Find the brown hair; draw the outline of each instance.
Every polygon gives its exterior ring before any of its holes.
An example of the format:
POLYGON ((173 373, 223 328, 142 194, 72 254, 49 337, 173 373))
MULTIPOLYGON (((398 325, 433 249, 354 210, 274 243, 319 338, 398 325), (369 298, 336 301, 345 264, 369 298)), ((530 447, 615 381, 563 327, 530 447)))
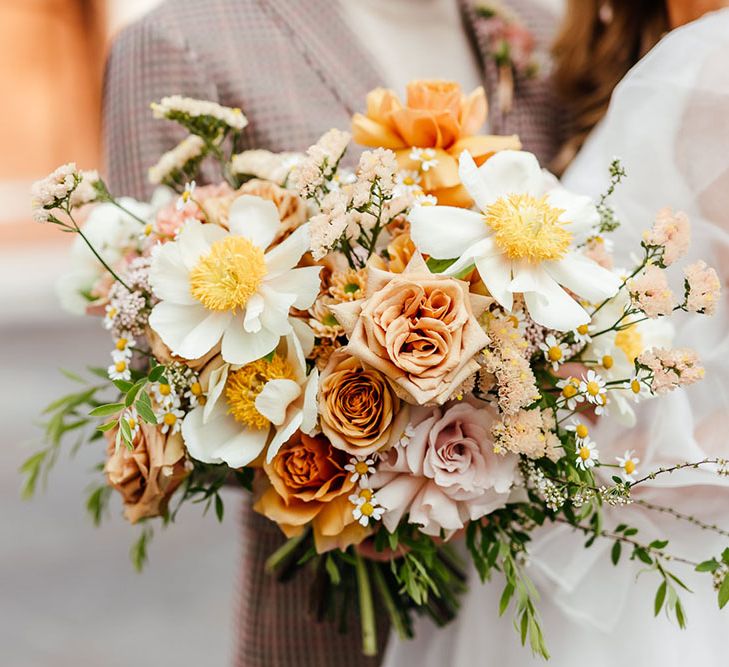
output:
POLYGON ((579 150, 590 132, 605 114, 614 88, 627 72, 660 38, 668 29, 668 19, 664 0, 568 0, 565 18, 553 48, 555 66, 554 83, 557 93, 572 112, 573 124, 568 137, 552 166, 556 172, 561 173, 579 150))

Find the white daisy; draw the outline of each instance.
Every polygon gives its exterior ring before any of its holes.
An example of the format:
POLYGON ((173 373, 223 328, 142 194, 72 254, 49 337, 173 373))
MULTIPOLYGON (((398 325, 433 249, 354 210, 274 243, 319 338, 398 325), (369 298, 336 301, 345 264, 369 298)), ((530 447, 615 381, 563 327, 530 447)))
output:
POLYGON ((574 418, 570 422, 565 428, 569 431, 574 432, 576 441, 578 445, 589 437, 589 428, 585 424, 574 418))
POLYGON ((368 476, 376 472, 374 465, 374 459, 365 457, 351 457, 349 463, 344 466, 344 469, 352 473, 350 481, 354 483, 360 482, 358 483, 363 487, 369 487, 368 476))
POLYGON ((622 469, 622 474, 624 479, 629 482, 634 482, 637 472, 637 466, 640 462, 640 459, 635 456, 635 450, 626 450, 623 457, 616 457, 617 463, 622 469))
POLYGON ((590 324, 582 324, 573 330, 572 332, 575 342, 585 344, 589 343, 592 339, 589 332, 590 330, 590 324))
POLYGON ((127 358, 131 358, 133 353, 132 348, 136 342, 129 333, 124 333, 122 336, 115 340, 115 348, 114 352, 122 355, 127 358))
POLYGON ((205 398, 201 383, 197 377, 193 377, 190 382, 183 396, 187 399, 191 407, 197 407, 200 403, 205 398))
POLYGON ((150 282, 160 302, 152 309, 149 324, 175 355, 188 359, 200 358, 222 341, 221 354, 226 363, 242 365, 260 359, 275 349, 281 337, 293 332, 293 324, 289 318, 289 308, 308 309, 314 301, 320 288, 319 266, 294 268, 309 246, 309 224, 302 225, 280 244, 266 251, 281 226, 274 202, 243 194, 230 205, 229 231, 215 224, 204 224, 196 220, 188 221, 175 241, 163 245, 155 252, 150 271, 150 282))
POLYGON ((363 526, 367 527, 371 521, 380 521, 385 511, 384 507, 380 506, 375 496, 370 490, 366 489, 361 489, 360 493, 349 497, 350 500, 355 506, 352 512, 354 519, 363 526))
POLYGON ((409 155, 410 160, 420 163, 419 168, 421 172, 426 172, 438 165, 437 153, 435 149, 431 148, 421 148, 413 147, 409 155))
POLYGON ((595 413, 599 415, 602 414, 607 403, 606 380, 600 375, 593 370, 588 370, 587 374, 582 376, 579 388, 580 393, 584 395, 585 399, 590 403, 596 406, 595 413))
POLYGON ((601 301, 615 294, 619 286, 618 277, 576 251, 576 236, 587 232, 600 220, 595 206, 589 198, 568 193, 551 175, 542 172, 535 156, 526 152, 505 150, 497 153, 480 167, 476 166, 470 154, 464 151, 460 159, 459 173, 461 181, 479 208, 479 212, 453 207, 414 207, 409 214, 413 241, 420 251, 438 259, 458 259, 445 273, 456 275, 474 263, 491 295, 507 310, 512 310, 514 293, 523 293, 527 311, 535 322, 551 329, 567 331, 589 322, 589 316, 583 308, 563 287, 590 301, 601 301))
POLYGON ((105 308, 105 314, 103 320, 103 325, 105 329, 110 330, 114 325, 114 321, 119 313, 118 309, 115 305, 109 304, 105 308))
POLYGON ((580 393, 580 380, 571 376, 557 382, 557 387, 561 389, 560 400, 562 404, 558 403, 558 407, 566 407, 570 410, 576 410, 578 403, 584 402, 585 398, 584 395, 580 393))
POLYGON ((419 171, 409 170, 403 170, 396 173, 395 186, 393 190, 393 195, 397 197, 409 195, 418 195, 423 193, 421 183, 422 179, 419 171))
POLYGON ((113 352, 111 357, 115 360, 108 368, 108 375, 111 380, 125 380, 127 381, 131 379, 131 370, 129 366, 129 361, 127 357, 122 355, 115 358, 113 352))
POLYGON ((176 209, 179 211, 183 210, 188 202, 192 199, 196 186, 195 180, 186 183, 183 191, 181 195, 178 199, 176 203, 176 209))
POLYGON ((130 428, 131 434, 131 439, 134 440, 140 430, 139 419, 136 409, 133 405, 124 411, 121 418, 125 420, 130 428))
POLYGON ((170 433, 170 435, 178 433, 181 429, 185 414, 177 405, 170 405, 163 408, 163 410, 157 415, 158 421, 162 426, 161 431, 164 434, 170 433))
POLYGON ((211 374, 205 404, 194 408, 185 418, 182 431, 187 449, 192 457, 205 463, 225 463, 234 468, 246 465, 255 459, 267 448, 267 460, 271 461, 281 446, 298 430, 311 435, 317 425, 317 409, 318 372, 315 367, 307 376, 305 355, 297 337, 292 334, 287 336, 270 356, 242 366, 224 365, 211 374))
POLYGON ((543 351, 545 360, 549 363, 555 372, 559 370, 560 365, 566 361, 569 350, 569 347, 564 342, 558 342, 556 338, 553 334, 549 334, 543 342, 539 344, 539 348, 543 351))
POLYGON ((157 404, 163 407, 179 407, 180 402, 179 397, 172 386, 166 383, 155 383, 152 388, 152 392, 157 404))
POLYGON ((579 440, 576 447, 576 454, 575 463, 577 467, 582 469, 587 470, 595 466, 598 461, 599 456, 599 452, 594 442, 588 438, 579 440))

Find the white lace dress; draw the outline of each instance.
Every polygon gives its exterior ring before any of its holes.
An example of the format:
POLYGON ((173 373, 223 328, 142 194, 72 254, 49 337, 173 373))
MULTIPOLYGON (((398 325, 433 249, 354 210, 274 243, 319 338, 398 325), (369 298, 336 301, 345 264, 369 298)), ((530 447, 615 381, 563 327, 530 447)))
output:
MULTIPOLYGON (((638 425, 631 430, 606 422, 592 430, 603 458, 621 455, 627 449, 637 449, 642 470, 713 455, 729 456, 729 145, 729 10, 721 10, 670 33, 628 73, 614 93, 607 117, 595 130, 563 179, 568 189, 597 196, 606 186, 608 165, 614 156, 620 157, 629 175, 612 200, 624 226, 613 236, 617 247, 639 249, 641 231, 650 225, 657 210, 666 205, 688 212, 693 224, 692 247, 687 260, 703 259, 718 269, 725 293, 715 317, 675 317, 677 344, 693 347, 701 356, 707 372, 705 381, 638 408, 638 425)), ((682 632, 662 615, 653 619, 653 598, 658 582, 652 574, 638 575, 641 564, 623 562, 615 569, 608 558, 612 543, 604 539, 584 550, 584 537, 563 526, 549 527, 534 540, 529 568, 542 596, 540 607, 547 644, 555 667, 599 667, 626 664, 644 667, 727 666, 728 609, 719 612, 709 576, 694 574, 689 567, 675 566, 695 592, 684 596, 689 628, 682 632)), ((457 621, 438 631, 425 619, 418 623, 416 640, 408 642, 392 637, 383 667, 510 667, 544 663, 520 645, 509 612, 501 619, 497 611, 502 585, 497 573, 494 582, 480 585, 474 574, 457 621)), ((640 497, 650 502, 697 514, 729 531, 729 480, 703 470, 689 470, 643 485, 640 497)), ((729 540, 634 505, 607 512, 606 525, 624 522, 636 526, 646 541, 670 534, 673 553, 702 560, 729 546, 729 540)), ((626 266, 630 259, 617 253, 617 265, 626 266)), ((680 269, 675 290, 682 294, 680 269)))

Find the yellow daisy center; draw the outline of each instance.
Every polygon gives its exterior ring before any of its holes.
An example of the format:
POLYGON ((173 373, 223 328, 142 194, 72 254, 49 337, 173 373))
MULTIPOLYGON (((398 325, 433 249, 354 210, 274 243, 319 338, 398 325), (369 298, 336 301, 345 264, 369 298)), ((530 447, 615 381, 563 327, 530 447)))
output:
POLYGON ((590 459, 591 455, 590 449, 587 447, 581 447, 578 453, 580 458, 584 461, 590 459))
POLYGON ((631 474, 636 471, 636 466, 633 460, 629 459, 627 460, 626 460, 623 467, 626 473, 627 474, 631 474))
POLYGON ((193 382, 190 386, 190 390, 193 395, 196 396, 200 396, 202 393, 202 388, 200 383, 198 382, 193 382))
POLYGON ((571 383, 564 386, 562 392, 563 396, 567 398, 572 398, 578 393, 578 389, 571 383))
POLYGON ((259 413, 255 406, 256 399, 268 381, 276 379, 295 379, 295 373, 290 363, 284 358, 275 353, 271 360, 259 359, 230 374, 226 383, 225 394, 228 404, 228 413, 232 415, 235 420, 249 427, 261 430, 267 428, 270 423, 268 419, 259 413))
POLYGON ((372 497, 373 493, 371 489, 370 489, 365 488, 361 489, 359 493, 359 497, 365 499, 366 501, 370 501, 372 497))
POLYGON ((164 415, 163 419, 164 423, 168 426, 174 426, 177 420, 177 416, 173 413, 169 412, 164 415))
POLYGON ((201 258, 190 273, 190 289, 192 296, 210 310, 219 311, 233 310, 244 307, 249 299, 257 290, 267 272, 263 250, 244 237, 236 236, 229 236, 213 243, 208 254, 201 258))
POLYGON ((602 361, 601 363, 603 367, 603 368, 608 369, 612 368, 614 364, 614 361, 612 356, 610 355, 606 355, 602 357, 602 361))
POLYGON ((166 396, 170 395, 171 391, 171 388, 169 384, 160 384, 159 387, 159 391, 160 395, 166 396))
POLYGON ((374 510, 374 506, 369 502, 365 502, 360 506, 360 510, 363 515, 369 517, 373 516, 374 510))
POLYGON ((641 333, 636 325, 632 325, 616 333, 615 339, 615 346, 624 352, 630 363, 634 363, 635 359, 640 355, 643 350, 643 342, 641 333))
POLYGON ((589 430, 585 425, 580 423, 576 427, 575 432, 578 437, 582 439, 586 438, 589 434, 589 430))
POLYGON ((637 379, 633 379, 630 384, 631 389, 635 394, 639 394, 641 392, 641 388, 640 383, 637 379))
POLYGON ((126 348, 128 341, 126 338, 119 338, 116 342, 115 346, 117 350, 122 351, 126 348))
POLYGON ((127 367, 127 365, 126 361, 122 360, 115 362, 115 368, 116 372, 121 373, 125 371, 127 367))
POLYGON ((597 396, 600 392, 600 384, 596 381, 589 381, 586 386, 587 392, 592 396, 597 396))
POLYGON ((369 470, 369 466, 363 461, 358 461, 354 466, 355 472, 361 475, 367 474, 369 470))
POLYGON ((129 426, 132 431, 136 428, 137 424, 137 420, 132 417, 127 418, 127 420, 129 426))
POLYGON ((558 220, 565 210, 554 208, 548 204, 545 197, 538 198, 525 194, 511 194, 498 200, 490 206, 484 220, 494 231, 494 239, 496 243, 509 259, 526 259, 530 261, 557 260, 564 257, 569 247, 572 237, 571 233, 564 228, 564 223, 558 220))
POLYGON ((548 349, 547 355, 548 354, 549 361, 556 362, 562 359, 563 355, 561 348, 557 346, 553 346, 548 349))
POLYGON ((407 176, 403 178, 403 184, 409 186, 415 185, 416 181, 411 176, 407 176))
POLYGON ((577 327, 577 332, 581 335, 586 335, 588 332, 588 324, 584 324, 577 327))

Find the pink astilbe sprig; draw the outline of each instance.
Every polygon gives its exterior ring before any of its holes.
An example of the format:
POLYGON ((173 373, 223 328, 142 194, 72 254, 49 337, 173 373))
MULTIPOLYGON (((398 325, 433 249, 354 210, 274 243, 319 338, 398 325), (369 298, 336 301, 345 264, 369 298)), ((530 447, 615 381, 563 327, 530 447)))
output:
POLYGON ((715 270, 707 265, 704 261, 700 260, 684 268, 686 296, 686 309, 690 312, 713 315, 721 292, 721 283, 715 270))
POLYGON ((695 383, 704 378, 705 372, 695 351, 689 348, 677 348, 673 349, 653 348, 642 353, 637 360, 638 366, 646 369, 651 373, 650 384, 653 394, 664 394, 677 388, 695 383))
POLYGON ((651 318, 668 315, 673 311, 675 301, 674 296, 669 286, 664 271, 654 264, 648 264, 645 268, 627 283, 628 289, 633 305, 651 318))
POLYGON ((669 266, 686 254, 690 245, 691 237, 691 231, 689 219, 685 213, 681 212, 674 213, 670 207, 665 207, 658 212, 652 228, 643 234, 643 243, 647 248, 658 249, 662 252, 659 261, 662 266, 669 266))

